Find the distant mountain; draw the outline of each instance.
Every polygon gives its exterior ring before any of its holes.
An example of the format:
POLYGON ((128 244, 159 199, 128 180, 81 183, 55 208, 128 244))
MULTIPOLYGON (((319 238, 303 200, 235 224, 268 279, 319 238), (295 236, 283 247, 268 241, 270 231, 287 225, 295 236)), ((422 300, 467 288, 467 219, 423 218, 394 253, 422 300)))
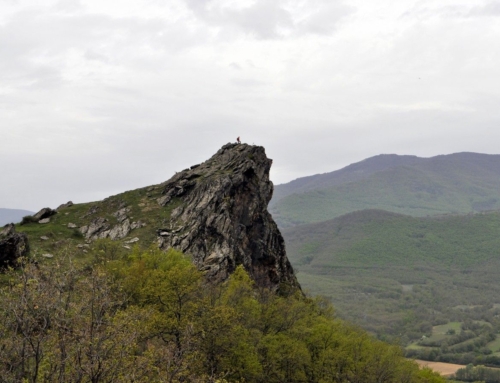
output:
POLYGON ((21 221, 24 216, 35 214, 33 212, 25 210, 0 208, 0 226, 4 226, 8 223, 17 223, 21 221))
POLYGON ((404 323, 409 323, 408 315, 413 310, 414 319, 423 322, 445 323, 458 315, 450 310, 461 305, 494 305, 499 303, 500 287, 500 212, 424 217, 412 217, 379 210, 364 210, 347 214, 328 221, 294 227, 283 230, 288 255, 303 288, 313 294, 319 294, 329 297, 342 316, 372 331, 395 332, 400 330, 404 323))
POLYGON ((298 179, 287 184, 276 186, 270 210, 280 227, 288 227, 308 223, 324 221, 358 210, 369 209, 379 209, 414 216, 436 215, 450 213, 464 213, 500 209, 500 155, 491 155, 472 153, 457 153, 429 158, 421 158, 412 156, 382 155, 370 158, 337 171, 298 179))
POLYGON ((275 186, 275 190, 271 205, 288 195, 304 193, 320 189, 325 189, 345 183, 358 181, 366 178, 374 173, 399 166, 411 165, 426 160, 415 156, 410 156, 390 154, 384 154, 369 158, 336 171, 299 178, 288 183, 275 186))

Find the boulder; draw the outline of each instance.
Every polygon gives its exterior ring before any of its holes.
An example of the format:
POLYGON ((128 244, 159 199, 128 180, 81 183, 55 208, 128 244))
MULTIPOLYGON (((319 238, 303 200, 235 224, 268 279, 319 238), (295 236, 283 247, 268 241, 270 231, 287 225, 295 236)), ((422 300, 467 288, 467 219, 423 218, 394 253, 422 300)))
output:
POLYGON ((131 225, 129 219, 127 218, 122 223, 115 226, 110 230, 109 234, 109 238, 113 240, 120 239, 125 237, 130 233, 131 229, 131 225))
POLYGON ((62 204, 58 207, 55 209, 58 211, 62 209, 70 207, 74 205, 72 201, 68 201, 67 203, 63 204, 62 204))
POLYGON ((4 227, 0 234, 0 268, 11 266, 16 266, 17 261, 20 257, 27 256, 29 252, 29 243, 26 234, 22 233, 16 233, 14 224, 9 224, 4 227))
POLYGON ((38 221, 48 218, 58 213, 57 212, 57 211, 47 207, 42 209, 32 217, 38 221))
POLYGON ((90 225, 80 227, 80 231, 88 240, 92 239, 93 240, 101 238, 105 238, 109 235, 109 230, 110 224, 109 226, 108 220, 102 217, 97 217, 91 221, 90 225))

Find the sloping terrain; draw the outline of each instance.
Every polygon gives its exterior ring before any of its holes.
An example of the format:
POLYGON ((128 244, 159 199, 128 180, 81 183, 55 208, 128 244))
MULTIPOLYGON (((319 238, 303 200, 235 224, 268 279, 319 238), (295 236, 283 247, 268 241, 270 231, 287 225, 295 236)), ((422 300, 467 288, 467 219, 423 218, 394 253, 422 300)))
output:
POLYGON ((299 194, 321 189, 325 189, 346 183, 358 181, 366 178, 375 173, 392 168, 400 166, 410 165, 424 161, 426 160, 415 156, 388 154, 381 154, 347 166, 339 170, 323 174, 318 174, 297 179, 285 184, 275 186, 275 192, 271 203, 271 207, 281 199, 293 194, 299 194))
POLYGON ((458 153, 425 159, 408 156, 377 156, 349 166, 336 172, 300 179, 285 185, 277 185, 270 211, 280 227, 288 227, 302 224, 328 220, 353 211, 365 209, 380 209, 413 216, 423 216, 450 213, 464 213, 500 209, 500 155, 491 155, 471 153, 458 153))
POLYGON ((32 252, 50 259, 53 253, 66 247, 74 248, 84 257, 91 243, 98 239, 108 239, 120 241, 124 247, 130 249, 133 244, 146 248, 153 246, 166 250, 173 248, 191 256, 195 265, 214 281, 224 281, 238 266, 242 264, 259 286, 277 289, 283 287, 300 288, 285 252, 284 241, 267 208, 274 187, 268 178, 272 160, 268 159, 263 147, 240 144, 227 144, 208 160, 176 174, 169 180, 161 184, 126 192, 95 203, 73 205, 71 201, 55 210, 44 208, 32 218, 24 220, 17 230, 28 235, 32 252))
POLYGON ((351 213, 329 221, 284 229, 283 234, 286 240, 288 254, 303 288, 313 294, 320 294, 329 297, 341 316, 381 336, 390 334, 406 341, 431 334, 432 326, 452 321, 477 320, 481 319, 496 328, 500 298, 500 212, 490 212, 462 215, 449 215, 429 217, 411 217, 379 210, 365 210, 351 213))

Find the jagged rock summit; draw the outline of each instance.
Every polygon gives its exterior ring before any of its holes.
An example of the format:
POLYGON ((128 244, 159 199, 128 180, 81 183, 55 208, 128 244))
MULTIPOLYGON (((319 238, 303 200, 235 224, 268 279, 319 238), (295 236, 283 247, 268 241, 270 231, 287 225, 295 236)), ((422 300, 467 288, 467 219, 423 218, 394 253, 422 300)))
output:
POLYGON ((165 250, 173 248, 190 255, 198 268, 204 271, 208 278, 215 282, 223 281, 240 265, 244 266, 258 286, 283 291, 301 289, 285 253, 284 240, 267 208, 273 193, 273 185, 269 179, 269 172, 272 162, 266 155, 263 147, 240 144, 227 144, 208 160, 176 174, 169 180, 160 184, 127 191, 96 202, 80 204, 66 203, 56 209, 44 208, 17 228, 28 235, 31 248, 38 254, 56 254, 69 246, 79 255, 84 256, 95 240, 113 240, 122 243, 120 247, 130 251, 133 245, 145 249, 155 245, 165 250))
POLYGON ((172 210, 168 224, 157 231, 159 246, 164 249, 175 248, 192 255, 194 261, 198 268, 205 271, 210 278, 217 281, 223 281, 238 265, 242 264, 259 286, 275 289, 285 286, 300 288, 286 255, 284 240, 276 224, 267 210, 273 191, 273 185, 269 178, 269 171, 273 160, 267 158, 263 147, 243 144, 226 144, 214 156, 205 162, 178 173, 163 185, 162 196, 156 201, 167 209, 170 205, 172 210))

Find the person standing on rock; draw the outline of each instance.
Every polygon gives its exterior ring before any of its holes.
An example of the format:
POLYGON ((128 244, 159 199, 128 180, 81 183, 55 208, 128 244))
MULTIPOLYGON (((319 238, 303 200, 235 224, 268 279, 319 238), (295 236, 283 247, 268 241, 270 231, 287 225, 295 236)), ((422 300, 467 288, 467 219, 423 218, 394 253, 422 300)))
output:
POLYGON ((241 144, 240 138, 238 135, 237 139, 237 143, 240 144, 241 144))

